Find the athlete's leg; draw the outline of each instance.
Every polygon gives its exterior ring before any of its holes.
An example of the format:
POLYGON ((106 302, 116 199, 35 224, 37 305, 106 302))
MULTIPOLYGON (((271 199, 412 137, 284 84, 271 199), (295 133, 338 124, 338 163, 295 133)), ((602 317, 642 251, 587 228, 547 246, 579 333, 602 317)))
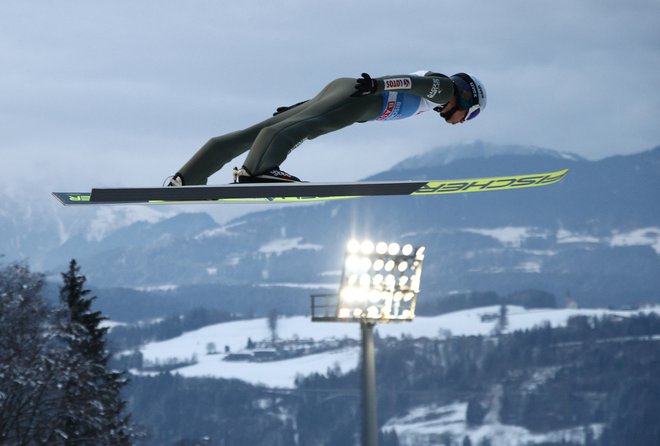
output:
POLYGON ((280 165, 291 151, 306 139, 312 139, 316 137, 342 128, 357 122, 367 121, 376 117, 382 108, 382 99, 380 95, 357 97, 350 96, 354 92, 355 79, 343 78, 332 82, 321 91, 316 97, 294 109, 288 111, 284 119, 263 126, 254 141, 244 164, 248 171, 254 175, 260 174, 270 168, 280 165))
POLYGON ((178 172, 183 178, 186 185, 193 185, 206 184, 209 177, 220 169, 228 162, 250 149, 256 137, 263 128, 274 124, 285 119, 290 115, 296 113, 299 107, 303 107, 307 104, 303 104, 298 107, 288 110, 245 129, 212 138, 198 150, 195 154, 178 172))

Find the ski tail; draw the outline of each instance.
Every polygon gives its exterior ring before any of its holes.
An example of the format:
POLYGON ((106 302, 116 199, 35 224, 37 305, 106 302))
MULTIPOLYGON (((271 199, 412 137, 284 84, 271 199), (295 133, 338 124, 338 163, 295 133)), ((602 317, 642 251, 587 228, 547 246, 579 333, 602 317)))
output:
POLYGON ((52 194, 61 204, 66 205, 73 205, 90 204, 91 194, 90 192, 52 192, 52 194))

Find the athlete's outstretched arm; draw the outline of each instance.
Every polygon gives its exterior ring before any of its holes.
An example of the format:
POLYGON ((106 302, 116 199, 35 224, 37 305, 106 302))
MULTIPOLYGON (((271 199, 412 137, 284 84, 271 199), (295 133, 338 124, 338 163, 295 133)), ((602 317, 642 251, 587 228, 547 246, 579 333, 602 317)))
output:
POLYGON ((429 101, 440 104, 445 104, 452 98, 454 91, 453 83, 449 77, 438 73, 428 72, 423 76, 413 75, 408 74, 402 75, 395 75, 372 78, 367 74, 363 73, 361 78, 357 80, 355 96, 374 94, 390 91, 398 91, 411 93, 429 100, 429 101))

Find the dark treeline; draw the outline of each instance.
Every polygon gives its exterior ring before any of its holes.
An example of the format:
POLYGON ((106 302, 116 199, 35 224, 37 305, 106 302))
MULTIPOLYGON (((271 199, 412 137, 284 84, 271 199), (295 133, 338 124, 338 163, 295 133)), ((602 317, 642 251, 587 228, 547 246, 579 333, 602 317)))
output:
MULTIPOLYGON (((380 425, 417 407, 449 405, 458 401, 467 403, 465 421, 473 429, 492 421, 494 413, 501 424, 520 426, 537 433, 577 428, 583 437, 579 442, 566 439, 543 443, 547 446, 586 444, 604 446, 631 444, 642 446, 660 444, 660 430, 656 421, 660 408, 660 351, 657 338, 660 334, 660 317, 654 314, 642 314, 628 318, 572 318, 566 327, 556 328, 545 326, 495 337, 457 337, 449 339, 376 338, 377 350, 378 421, 380 425)), ((360 434, 360 382, 358 370, 345 373, 331 368, 327 373, 300 378, 295 389, 283 390, 261 388, 235 381, 211 379, 188 379, 164 374, 153 377, 134 377, 125 392, 135 419, 149 434, 144 444, 231 444, 286 445, 295 437, 299 444, 334 446, 359 443, 360 434)), ((455 436, 446 433, 431 438, 431 443, 452 446, 488 446, 489 440, 473 441, 469 435, 455 436)), ((396 446, 400 442, 395 432, 383 430, 379 445, 396 446)))
POLYGON ((226 380, 207 378, 183 378, 179 376, 165 373, 152 377, 133 377, 126 392, 135 421, 146 430, 145 445, 224 445, 286 446, 295 444, 294 418, 291 410, 294 400, 292 396, 253 386, 238 380, 226 380))
POLYGON ((150 323, 139 323, 128 325, 120 325, 113 328, 109 334, 109 342, 114 350, 118 351, 130 349, 144 345, 145 343, 170 339, 181 335, 186 332, 195 330, 205 326, 240 319, 228 312, 220 309, 195 308, 181 315, 175 315, 150 323))
MULTIPOLYGON (((660 349, 656 338, 660 331, 660 317, 654 314, 625 318, 575 318, 564 328, 541 327, 495 338, 477 337, 458 337, 445 341, 425 339, 381 339, 378 346, 377 367, 379 421, 383 423, 390 418, 403 415, 415 406, 450 404, 456 401, 468 402, 466 417, 468 424, 477 427, 485 422, 486 415, 495 411, 501 423, 525 427, 534 433, 580 427, 584 428, 584 438, 603 446, 630 444, 652 446, 660 443, 660 432, 655 415, 660 409, 660 349), (605 424, 604 432, 599 438, 590 428, 591 424, 605 424)), ((329 410, 335 415, 334 424, 348 429, 353 426, 352 434, 344 432, 343 437, 358 435, 358 426, 350 423, 359 412, 359 400, 342 398, 331 399, 326 395, 305 397, 297 412, 309 422, 322 417, 329 410)), ((357 372, 344 375, 318 375, 304 379, 299 383, 300 389, 311 388, 351 389, 357 388, 357 372)), ((300 436, 319 434, 299 419, 300 436)), ((333 431, 324 437, 325 444, 343 444, 332 439, 338 432, 333 431)), ((450 445, 462 445, 463 438, 443 441, 450 445)))
POLYGON ((217 308, 232 314, 248 318, 259 317, 266 317, 271 308, 277 308, 281 315, 309 314, 310 298, 310 290, 279 286, 235 286, 219 284, 184 285, 168 291, 143 291, 125 288, 103 288, 95 290, 98 295, 97 306, 108 318, 114 321, 131 323, 168 317, 174 314, 186 313, 201 307, 208 309, 217 308))
POLYGON ((435 298, 428 298, 431 296, 425 296, 425 299, 420 299, 417 304, 416 313, 421 316, 429 316, 441 314, 468 309, 488 306, 511 305, 516 305, 528 308, 557 308, 558 305, 556 297, 552 294, 541 290, 521 290, 505 295, 501 295, 493 291, 471 292, 459 293, 446 296, 439 296, 435 298))

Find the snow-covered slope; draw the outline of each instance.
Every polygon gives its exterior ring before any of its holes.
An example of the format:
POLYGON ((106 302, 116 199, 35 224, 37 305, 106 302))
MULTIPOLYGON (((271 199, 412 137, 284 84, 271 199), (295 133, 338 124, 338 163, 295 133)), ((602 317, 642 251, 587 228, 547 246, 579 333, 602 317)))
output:
POLYGON ((463 401, 444 406, 432 405, 415 408, 403 416, 390 419, 384 426, 383 430, 395 430, 400 446, 412 446, 432 444, 437 444, 433 440, 443 434, 459 442, 466 437, 470 438, 470 444, 482 444, 486 439, 491 446, 513 446, 545 443, 566 442, 585 444, 585 428, 589 428, 596 439, 602 434, 603 424, 595 424, 541 433, 534 433, 520 426, 506 425, 499 422, 496 414, 488 414, 493 417, 488 422, 476 427, 470 427, 467 422, 466 415, 468 404, 463 401))
MULTIPOLYGON (((359 347, 351 347, 279 361, 257 362, 224 361, 226 354, 207 354, 207 348, 210 343, 214 344, 218 351, 225 351, 226 346, 233 354, 246 348, 249 339, 254 342, 270 339, 271 335, 266 318, 211 325, 169 340, 147 344, 141 350, 145 360, 152 363, 164 363, 170 360, 188 360, 194 357, 198 363, 175 370, 183 376, 203 376, 240 379, 252 383, 281 388, 293 388, 296 376, 327 372, 328 368, 340 368, 344 373, 358 367, 359 347)), ((380 337, 400 337, 405 334, 413 337, 444 338, 451 336, 490 335, 496 327, 500 306, 491 306, 455 312, 433 317, 418 317, 411 323, 384 324, 376 327, 380 337)), ((357 324, 343 323, 312 323, 309 317, 297 316, 278 319, 277 330, 278 337, 283 340, 304 339, 319 342, 345 338, 359 340, 360 332, 357 324)), ((507 306, 508 324, 504 332, 527 329, 546 323, 554 327, 564 326, 570 317, 581 315, 588 316, 616 315, 626 317, 637 312, 631 311, 616 311, 601 309, 526 309, 516 306, 507 306)), ((660 313, 660 307, 652 307, 640 311, 660 313)))

